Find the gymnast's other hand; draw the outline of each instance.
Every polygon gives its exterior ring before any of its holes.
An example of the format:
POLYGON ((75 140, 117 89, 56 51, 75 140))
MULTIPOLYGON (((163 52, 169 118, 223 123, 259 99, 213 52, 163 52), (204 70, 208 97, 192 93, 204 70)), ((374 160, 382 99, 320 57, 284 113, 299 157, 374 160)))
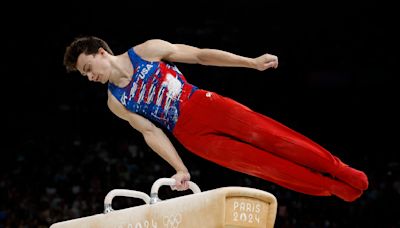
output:
POLYGON ((171 186, 171 189, 174 190, 183 191, 188 189, 189 187, 190 176, 189 172, 185 171, 179 171, 174 175, 171 177, 176 180, 176 184, 171 186))
POLYGON ((270 68, 275 68, 275 70, 278 66, 278 57, 274 55, 270 54, 266 53, 268 54, 265 54, 253 59, 254 61, 254 68, 260 71, 263 71, 270 68))

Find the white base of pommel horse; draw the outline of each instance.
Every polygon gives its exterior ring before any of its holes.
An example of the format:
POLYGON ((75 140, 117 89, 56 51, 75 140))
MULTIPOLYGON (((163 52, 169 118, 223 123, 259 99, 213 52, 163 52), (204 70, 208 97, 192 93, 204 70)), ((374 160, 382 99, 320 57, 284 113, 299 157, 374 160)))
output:
POLYGON ((277 201, 274 195, 264 191, 252 188, 244 187, 224 187, 201 192, 197 185, 189 181, 189 188, 195 193, 165 200, 158 199, 158 190, 161 185, 174 185, 176 180, 169 178, 160 178, 153 185, 150 196, 144 193, 131 190, 117 189, 110 191, 105 198, 105 209, 104 213, 86 217, 55 223, 49 228, 110 228, 222 228, 232 228, 236 227, 257 228, 273 228, 275 222, 277 210, 277 201), (118 210, 113 210, 111 206, 112 197, 121 196, 141 198, 146 204, 134 207, 118 210))

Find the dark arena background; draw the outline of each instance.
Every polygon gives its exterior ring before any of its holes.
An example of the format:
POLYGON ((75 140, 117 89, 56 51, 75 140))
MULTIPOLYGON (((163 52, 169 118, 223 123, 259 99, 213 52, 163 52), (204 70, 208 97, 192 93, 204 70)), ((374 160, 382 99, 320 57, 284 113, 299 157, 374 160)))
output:
MULTIPOLYGON (((146 145, 141 135, 109 111, 106 105, 106 85, 91 83, 77 73, 67 73, 63 65, 64 48, 78 35, 96 35, 107 41, 116 55, 147 39, 158 38, 174 43, 183 43, 203 48, 217 48, 250 57, 256 57, 267 52, 279 56, 279 67, 275 70, 258 71, 244 68, 227 68, 186 64, 176 64, 191 84, 232 98, 255 110, 279 121, 312 139, 353 167, 363 171, 368 175, 370 186, 358 200, 348 204, 336 197, 316 197, 295 192, 266 181, 230 170, 200 158, 186 150, 175 140, 171 138, 191 174, 192 179, 203 191, 228 186, 240 186, 256 188, 272 193, 278 198, 278 209, 275 227, 400 227, 400 167, 398 123, 398 79, 399 45, 397 12, 394 8, 370 2, 353 8, 339 2, 312 4, 271 1, 254 2, 248 1, 150 2, 123 1, 91 2, 56 2, 47 4, 14 2, 2 9, 1 20, 2 58, 2 146, 0 164, 0 227, 47 227, 56 222, 102 213, 104 196, 112 189, 131 189, 148 193, 153 182, 159 178, 172 176, 175 171, 146 145)), ((141 205, 134 198, 115 199, 113 207, 119 209, 141 205)), ((167 188, 162 188, 162 198, 178 197, 192 192, 174 192, 167 188)))

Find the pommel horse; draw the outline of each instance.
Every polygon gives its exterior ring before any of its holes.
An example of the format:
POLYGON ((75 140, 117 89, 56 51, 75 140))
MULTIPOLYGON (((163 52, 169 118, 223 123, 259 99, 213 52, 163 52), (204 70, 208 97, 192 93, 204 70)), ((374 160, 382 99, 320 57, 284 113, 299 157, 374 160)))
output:
POLYGON ((152 186, 150 196, 145 193, 133 190, 119 189, 114 189, 107 194, 104 200, 104 213, 60 222, 52 224, 50 228, 149 228, 245 228, 273 228, 275 222, 277 210, 277 199, 270 193, 257 189, 245 187, 224 187, 202 192, 196 184, 190 181, 188 186, 194 193, 165 200, 161 200, 158 196, 158 190, 163 185, 175 185, 175 180, 171 178, 159 178, 152 186), (143 200, 145 204, 124 209, 116 210, 112 209, 112 199, 116 196, 135 197, 143 200))

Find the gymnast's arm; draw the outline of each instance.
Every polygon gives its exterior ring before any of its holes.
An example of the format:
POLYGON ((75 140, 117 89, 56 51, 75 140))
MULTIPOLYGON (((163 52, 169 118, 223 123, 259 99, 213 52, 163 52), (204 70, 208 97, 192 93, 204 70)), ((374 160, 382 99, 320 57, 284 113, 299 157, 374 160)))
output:
POLYGON ((169 139, 161 129, 155 126, 152 122, 145 118, 137 114, 133 113, 129 111, 108 91, 108 99, 107 104, 109 108, 114 114, 123 119, 129 122, 131 126, 137 130, 142 133, 146 142, 153 151, 154 151, 170 164, 177 172, 173 177, 178 183, 173 187, 179 190, 185 190, 189 188, 188 182, 190 179, 190 175, 188 171, 176 150, 169 139))
POLYGON ((168 60, 166 61, 208 65, 213 66, 236 67, 243 67, 256 69, 262 71, 271 68, 278 68, 278 57, 267 53, 255 58, 249 58, 225 51, 216 49, 200 48, 195 47, 183 44, 173 44, 160 39, 152 39, 134 47, 136 53, 146 60, 153 61, 168 60))

